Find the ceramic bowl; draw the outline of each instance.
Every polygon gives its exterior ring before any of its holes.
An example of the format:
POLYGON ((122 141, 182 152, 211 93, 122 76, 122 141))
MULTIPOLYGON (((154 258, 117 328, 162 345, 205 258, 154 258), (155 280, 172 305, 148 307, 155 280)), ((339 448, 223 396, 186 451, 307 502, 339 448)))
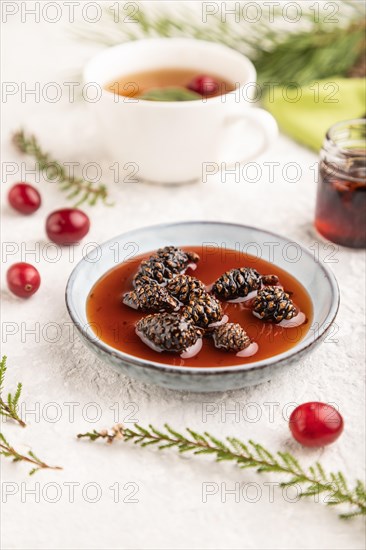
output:
POLYGON ((236 224, 213 222, 184 222, 160 225, 134 230, 120 235, 101 245, 97 252, 92 252, 81 260, 74 269, 69 279, 66 290, 66 304, 72 320, 86 345, 103 360, 123 374, 147 383, 156 384, 172 389, 200 392, 224 391, 257 384, 268 380, 282 369, 289 368, 291 364, 297 363, 320 343, 336 317, 339 303, 339 291, 335 277, 326 265, 315 260, 314 256, 302 247, 284 237, 257 228, 236 224), (285 352, 261 361, 232 366, 196 368, 166 365, 162 363, 144 360, 115 349, 102 341, 95 335, 88 324, 86 313, 86 302, 89 292, 98 279, 119 263, 128 259, 133 254, 142 254, 167 245, 188 246, 201 246, 209 243, 220 247, 223 242, 228 249, 236 249, 260 256, 290 273, 306 288, 311 297, 313 306, 313 326, 317 330, 309 330, 305 337, 292 348, 285 352))

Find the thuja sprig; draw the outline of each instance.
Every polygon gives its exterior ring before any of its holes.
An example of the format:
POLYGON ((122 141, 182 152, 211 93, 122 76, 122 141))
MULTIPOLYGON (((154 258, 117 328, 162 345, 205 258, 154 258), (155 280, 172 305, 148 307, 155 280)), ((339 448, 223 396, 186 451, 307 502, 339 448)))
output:
POLYGON ((108 194, 107 188, 105 184, 95 185, 81 178, 70 176, 64 166, 59 162, 51 158, 50 154, 43 151, 34 135, 26 135, 23 130, 19 130, 13 136, 13 143, 19 151, 33 157, 36 161, 38 170, 46 176, 49 181, 57 181, 61 190, 67 192, 66 198, 71 200, 76 199, 75 207, 80 205, 86 202, 92 206, 101 201, 108 206, 113 205, 107 202, 108 194))
POLYGON ((29 463, 33 466, 29 473, 30 476, 42 469, 62 470, 62 468, 58 466, 50 466, 41 460, 34 452, 30 450, 27 455, 24 455, 15 450, 6 439, 4 435, 0 431, 0 455, 12 458, 12 462, 18 462, 23 461, 29 463))
POLYGON ((233 461, 241 468, 254 468, 258 473, 273 472, 287 475, 288 479, 281 483, 281 487, 294 486, 298 487, 300 497, 314 496, 323 493, 326 498, 326 504, 332 506, 344 504, 349 506, 349 510, 339 515, 342 519, 366 514, 366 490, 364 484, 358 479, 351 489, 344 476, 341 472, 327 473, 319 462, 308 468, 303 468, 295 457, 287 451, 272 453, 263 446, 251 440, 245 443, 234 437, 229 437, 222 441, 208 433, 200 434, 188 428, 184 434, 178 432, 165 423, 164 430, 158 430, 150 424, 147 429, 135 423, 134 430, 117 423, 111 430, 95 431, 79 434, 77 438, 88 438, 93 441, 102 438, 111 443, 116 439, 131 441, 140 446, 157 445, 158 449, 175 448, 181 453, 190 451, 196 454, 211 454, 219 461, 233 461))
POLYGON ((26 425, 24 421, 21 418, 18 413, 18 407, 22 389, 22 384, 18 382, 16 390, 14 394, 8 393, 7 398, 3 399, 3 389, 6 371, 7 369, 6 362, 8 357, 3 356, 0 363, 0 415, 15 420, 20 426, 25 427, 26 425))

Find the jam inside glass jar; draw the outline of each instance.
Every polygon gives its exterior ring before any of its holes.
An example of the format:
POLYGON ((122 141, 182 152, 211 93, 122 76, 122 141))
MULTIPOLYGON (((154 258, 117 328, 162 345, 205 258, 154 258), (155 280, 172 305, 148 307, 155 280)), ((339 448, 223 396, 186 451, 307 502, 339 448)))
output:
POLYGON ((321 235, 329 240, 344 246, 356 248, 366 248, 366 119, 356 119, 337 123, 328 130, 320 153, 319 176, 315 222, 315 226, 321 235))

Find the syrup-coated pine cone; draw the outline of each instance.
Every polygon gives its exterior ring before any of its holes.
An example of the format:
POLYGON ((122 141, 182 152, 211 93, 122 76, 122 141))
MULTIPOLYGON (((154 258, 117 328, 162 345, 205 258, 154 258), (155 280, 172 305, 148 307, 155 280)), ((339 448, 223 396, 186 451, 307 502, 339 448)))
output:
POLYGON ((211 323, 219 322, 223 316, 223 312, 219 301, 213 296, 205 292, 199 295, 195 295, 188 304, 183 307, 182 314, 186 317, 192 320, 195 325, 204 328, 208 328, 211 323))
POLYGON ((166 288, 170 295, 174 296, 180 303, 186 304, 197 296, 205 292, 205 285, 199 280, 194 277, 187 275, 183 274, 175 277, 168 282, 166 288))
POLYGON ((177 275, 182 273, 190 263, 195 263, 199 261, 199 256, 193 252, 186 252, 176 247, 171 246, 160 249, 148 259, 142 262, 137 273, 134 278, 134 285, 137 286, 142 283, 141 281, 146 278, 152 279, 160 284, 165 283, 177 275))
POLYGON ((199 255, 194 252, 190 251, 184 251, 177 247, 171 246, 167 246, 157 250, 157 256, 162 259, 167 266, 171 268, 174 272, 179 273, 185 269, 189 263, 197 263, 200 259, 199 255))
POLYGON ((160 313, 147 316, 139 321, 136 326, 136 331, 139 336, 147 340, 155 347, 159 350, 180 353, 186 350, 191 346, 193 346, 202 335, 202 331, 194 325, 192 321, 176 313, 160 313))
POLYGON ((139 269, 135 276, 133 281, 135 287, 145 284, 146 280, 149 279, 156 282, 159 284, 167 283, 165 282, 170 279, 174 276, 174 272, 168 267, 164 263, 160 258, 156 257, 152 257, 148 259, 141 262, 139 269))
POLYGON ((242 350, 249 346, 251 342, 250 338, 244 330, 239 324, 235 323, 227 323, 217 327, 213 330, 212 335, 214 341, 215 347, 228 351, 233 352, 237 352, 242 350))
POLYGON ((226 272, 214 282, 212 289, 212 292, 219 298, 223 300, 230 300, 247 296, 252 290, 258 290, 261 286, 261 276, 255 269, 244 267, 235 269, 226 272))
POLYGON ((253 314, 255 315, 264 321, 271 321, 277 323, 281 322, 283 320, 289 320, 296 316, 298 312, 289 296, 282 288, 278 287, 267 286, 258 292, 256 297, 253 302, 253 314))
POLYGON ((179 309, 179 302, 167 292, 166 288, 160 286, 156 283, 150 281, 150 284, 146 284, 136 287, 133 291, 126 293, 123 297, 123 303, 132 308, 144 311, 173 311, 179 309))
POLYGON ((263 275, 261 279, 263 285, 270 286, 277 285, 279 282, 279 277, 273 274, 268 274, 270 275, 263 275))

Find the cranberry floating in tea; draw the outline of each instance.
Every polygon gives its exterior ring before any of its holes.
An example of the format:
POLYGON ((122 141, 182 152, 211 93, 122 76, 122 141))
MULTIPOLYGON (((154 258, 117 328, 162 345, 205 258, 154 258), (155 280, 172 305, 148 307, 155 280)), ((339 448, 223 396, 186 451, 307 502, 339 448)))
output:
POLYGON ((321 235, 333 242, 349 247, 360 248, 366 248, 366 119, 356 119, 338 123, 331 127, 327 132, 320 155, 319 176, 315 221, 315 226, 321 235))
POLYGON ((211 96, 215 94, 219 91, 220 87, 220 82, 215 78, 211 76, 207 75, 199 75, 195 77, 188 83, 187 88, 192 91, 203 96, 211 96))

